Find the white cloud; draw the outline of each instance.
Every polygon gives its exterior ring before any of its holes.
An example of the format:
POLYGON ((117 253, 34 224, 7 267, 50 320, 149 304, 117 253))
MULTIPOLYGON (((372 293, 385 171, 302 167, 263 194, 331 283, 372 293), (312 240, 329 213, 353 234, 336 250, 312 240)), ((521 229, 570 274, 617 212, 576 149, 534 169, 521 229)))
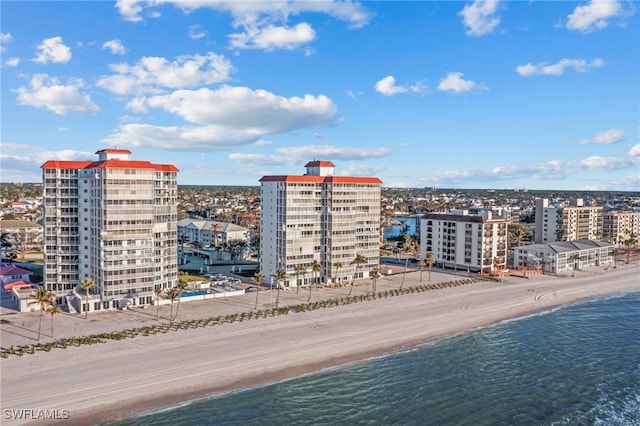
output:
MULTIPOLYGON (((409 92, 410 91, 416 93, 422 94, 427 92, 427 88, 423 82, 418 82, 411 84, 407 86, 400 86, 396 85, 396 79, 392 76, 388 76, 375 83, 375 90, 380 93, 386 96, 393 96, 397 94, 409 92)), ((352 91, 348 91, 347 95, 355 99, 356 97, 352 91)))
POLYGON ((128 102, 126 106, 126 109, 128 109, 138 113, 145 113, 149 110, 148 109, 146 105, 146 98, 144 97, 135 97, 128 102))
POLYGON ((438 85, 438 90, 443 91, 452 91, 456 93, 461 93, 465 92, 470 91, 477 87, 476 83, 470 80, 465 80, 462 78, 464 74, 460 72, 450 72, 445 78, 441 79, 438 85))
POLYGON ((58 36, 43 40, 41 44, 37 47, 39 51, 33 61, 39 63, 45 64, 50 62, 59 63, 66 63, 70 60, 72 55, 69 47, 64 44, 62 38, 58 36))
POLYGON ((0 52, 5 52, 7 49, 6 45, 11 42, 13 38, 12 37, 10 33, 0 33, 0 52))
POLYGON ((640 157, 599 157, 595 156, 579 160, 570 161, 558 160, 552 160, 542 163, 512 166, 498 166, 488 171, 484 170, 474 170, 468 169, 442 172, 436 173, 420 181, 426 184, 431 185, 435 184, 442 185, 467 185, 479 182, 485 182, 507 180, 518 178, 528 178, 536 180, 561 180, 573 175, 601 170, 621 170, 640 166, 640 157))
POLYGON ((282 155, 301 161, 308 160, 311 158, 329 158, 333 160, 362 160, 385 157, 391 153, 390 149, 385 147, 377 148, 353 148, 340 146, 326 145, 312 145, 278 148, 277 152, 282 155))
POLYGON ((566 68, 574 68, 576 72, 584 73, 590 68, 602 67, 604 63, 603 59, 597 58, 589 62, 583 59, 569 59, 565 58, 554 64, 549 64, 546 62, 539 63, 534 65, 530 63, 516 67, 516 72, 522 76, 528 77, 535 75, 551 75, 558 76, 563 74, 566 68))
POLYGON ((94 158, 93 152, 73 150, 69 149, 64 149, 62 150, 53 151, 49 150, 37 151, 33 153, 35 161, 38 163, 43 163, 49 160, 77 161, 88 160, 94 158))
POLYGON ((499 2, 498 0, 475 0, 472 4, 466 5, 462 11, 458 13, 463 19, 463 23, 467 29, 465 34, 472 36, 481 36, 492 32, 500 22, 500 18, 496 14, 498 8, 499 2))
POLYGON ((227 81, 233 68, 229 60, 222 56, 210 52, 204 55, 187 55, 178 57, 173 62, 161 57, 143 57, 139 62, 132 65, 125 63, 111 64, 110 68, 114 73, 113 75, 101 77, 96 84, 100 87, 120 95, 126 95, 146 93, 161 93, 163 89, 175 89, 199 86, 227 81))
POLYGON ((307 12, 324 13, 334 18, 348 23, 351 28, 361 28, 367 25, 372 18, 373 14, 364 7, 362 3, 351 1, 339 1, 335 2, 331 1, 304 1, 300 2, 289 2, 286 6, 291 14, 298 14, 307 12))
POLYGON ((640 157, 640 144, 636 144, 629 150, 629 154, 628 155, 632 157, 640 157))
POLYGON ((18 104, 32 106, 38 108, 45 108, 57 114, 63 115, 72 112, 95 114, 100 110, 98 106, 92 102, 89 96, 80 92, 84 85, 82 79, 73 79, 66 85, 61 84, 57 79, 51 78, 45 74, 35 74, 30 81, 30 88, 21 87, 13 91, 17 94, 17 100, 18 104))
POLYGON ((40 182, 42 178, 42 173, 39 167, 45 162, 53 159, 62 160, 85 160, 93 158, 93 153, 89 152, 70 150, 51 151, 36 146, 5 143, 0 143, 0 163, 5 177, 14 181, 35 182, 40 182))
POLYGON ((103 49, 109 49, 113 55, 114 54, 124 55, 126 51, 120 40, 116 39, 112 40, 110 40, 104 43, 102 46, 103 49))
POLYGON ((188 34, 189 38, 196 40, 204 37, 208 34, 207 33, 201 26, 196 24, 197 25, 190 25, 188 34))
POLYGON ((590 144, 588 143, 597 144, 613 144, 622 141, 625 137, 625 132, 621 129, 611 129, 606 131, 598 133, 592 138, 588 140, 582 140, 578 143, 583 144, 590 144))
POLYGON ((138 22, 142 20, 142 19, 139 15, 142 10, 142 6, 138 5, 138 0, 117 0, 115 7, 119 12, 124 19, 128 21, 134 22, 138 22))
POLYGON ((148 124, 140 124, 134 123, 122 125, 116 131, 100 142, 112 146, 149 147, 159 149, 186 151, 211 151, 227 149, 252 143, 258 140, 261 134, 250 129, 239 129, 215 125, 201 126, 156 126, 148 124))
POLYGON ((31 145, 25 144, 20 144, 5 142, 0 142, 0 151, 5 153, 9 151, 19 151, 23 150, 28 152, 31 148, 32 150, 31 145))
POLYGON ((224 85, 215 90, 205 88, 197 90, 179 90, 167 95, 152 96, 145 100, 146 106, 153 108, 161 108, 186 120, 193 123, 223 125, 230 128, 241 128, 250 129, 257 134, 280 133, 304 127, 326 126, 332 124, 337 114, 337 108, 330 98, 323 95, 316 96, 308 95, 301 97, 283 97, 264 90, 255 90, 245 87, 233 87, 224 85))
POLYGON ((610 19, 614 17, 619 16, 625 13, 622 8, 620 3, 616 0, 593 0, 585 5, 576 7, 572 14, 568 15, 568 19, 566 25, 567 29, 587 33, 602 29, 608 26, 610 19))
POLYGON ((380 165, 354 164, 351 164, 342 170, 340 174, 344 176, 374 176, 381 172, 385 170, 385 167, 380 165))
MULTIPOLYGON (((175 0, 158 0, 145 2, 133 0, 118 0, 116 7, 124 19, 133 22, 138 22, 142 20, 141 14, 145 8, 150 8, 166 4, 171 4, 187 12, 201 8, 208 8, 228 13, 233 17, 233 26, 242 30, 230 35, 230 45, 237 49, 263 49, 267 50, 280 49, 295 49, 316 38, 315 32, 308 23, 289 24, 290 17, 299 15, 303 13, 320 13, 348 23, 351 28, 360 28, 367 25, 373 15, 359 3, 351 1, 301 1, 297 2, 281 1, 232 1, 198 0, 191 1, 175 0)), ((314 53, 305 48, 305 56, 314 53)))
POLYGON ((305 23, 301 23, 293 27, 268 25, 261 28, 252 28, 245 32, 233 34, 229 35, 231 47, 239 49, 256 49, 269 51, 277 49, 282 49, 293 50, 302 45, 315 39, 316 34, 309 24, 305 23))
POLYGON ((237 153, 232 153, 227 157, 231 160, 240 163, 244 164, 259 165, 289 165, 295 163, 288 158, 278 155, 257 154, 237 153))
POLYGON ((135 99, 135 107, 139 110, 146 108, 160 108, 196 125, 182 127, 132 123, 123 125, 102 142, 112 145, 122 145, 152 147, 163 149, 190 150, 202 151, 226 149, 233 147, 256 143, 265 135, 288 132, 301 128, 332 125, 337 113, 336 107, 330 99, 325 96, 284 97, 262 90, 255 91, 245 87, 235 87, 223 86, 215 91, 205 88, 194 91, 190 90, 180 90, 167 95, 135 99))
POLYGON ((291 2, 275 1, 265 2, 202 0, 156 0, 152 1, 132 0, 118 0, 115 6, 126 21, 138 22, 142 20, 140 14, 144 7, 149 8, 169 4, 188 12, 201 8, 206 8, 230 13, 234 18, 238 27, 244 22, 252 21, 267 24, 277 21, 286 22, 290 15, 298 15, 304 13, 322 13, 347 23, 354 28, 360 28, 368 24, 372 16, 371 12, 364 8, 361 3, 350 1, 339 2, 321 1, 311 1, 291 2))
MULTIPOLYGON (((308 145, 299 147, 284 147, 276 149, 276 154, 252 154, 234 153, 229 155, 229 159, 246 164, 265 165, 290 165, 308 161, 313 158, 330 158, 333 160, 365 160, 375 158, 380 158, 389 155, 391 150, 387 148, 350 148, 331 145, 308 145)), ((355 173, 359 169, 358 175, 362 175, 369 174, 372 170, 381 171, 383 168, 376 166, 360 166, 352 165, 350 170, 355 173)))
POLYGON ((404 93, 408 91, 408 89, 404 87, 396 85, 396 79, 392 76, 388 76, 378 81, 375 85, 375 90, 380 93, 386 96, 392 96, 400 93, 404 93))
POLYGON ((413 92, 416 93, 423 94, 427 93, 429 89, 428 88, 424 83, 420 81, 410 85, 409 89, 413 92))
POLYGON ((638 188, 640 188, 640 172, 635 174, 631 175, 620 178, 621 179, 610 180, 606 182, 607 186, 601 187, 597 189, 615 188, 617 190, 623 190, 638 191, 638 188))
POLYGON ((5 64, 10 67, 15 67, 19 65, 20 61, 20 59, 16 57, 14 57, 8 59, 5 64))

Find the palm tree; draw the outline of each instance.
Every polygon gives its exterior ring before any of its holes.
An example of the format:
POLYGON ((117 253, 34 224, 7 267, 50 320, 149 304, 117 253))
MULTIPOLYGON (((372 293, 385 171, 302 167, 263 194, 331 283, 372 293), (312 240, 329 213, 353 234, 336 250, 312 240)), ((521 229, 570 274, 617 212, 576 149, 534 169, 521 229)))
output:
POLYGON ((522 240, 526 235, 530 235, 532 233, 526 227, 520 224, 508 224, 508 230, 511 235, 515 240, 517 246, 520 246, 522 244, 522 240))
POLYGON ((188 288, 188 281, 181 276, 178 278, 178 282, 175 288, 178 290, 178 303, 177 305, 175 317, 177 318, 179 310, 181 298, 182 293, 188 288))
MULTIPOLYGON (((319 274, 321 271, 322 267, 320 263, 316 260, 314 258, 314 260, 311 265, 311 269, 314 275, 314 283, 317 289, 318 278, 319 274)), ((310 301, 311 297, 311 291, 312 287, 310 284, 309 289, 308 303, 310 301)))
POLYGON ((281 282, 285 280, 287 276, 286 271, 282 269, 277 269, 274 276, 277 284, 277 296, 275 304, 276 309, 278 308, 279 302, 280 288, 281 282))
POLYGON ((580 259, 580 254, 576 252, 575 252, 571 254, 568 259, 574 263, 573 271, 572 276, 575 276, 575 271, 578 267, 578 262, 580 259))
POLYGON ((294 271, 296 274, 296 288, 297 290, 296 292, 298 295, 300 286, 299 277, 300 272, 303 272, 306 268, 304 265, 300 264, 294 266, 294 271))
POLYGON ((221 258, 219 243, 219 232, 221 228, 221 224, 217 222, 213 222, 210 228, 211 233, 212 232, 214 239, 214 245, 218 253, 218 260, 222 259, 221 258))
POLYGON ((547 258, 541 258, 539 262, 540 262, 540 267, 543 274, 545 273, 545 267, 552 264, 552 262, 547 258))
POLYGON ((402 289, 404 284, 408 266, 409 258, 409 254, 415 253, 415 247, 413 246, 414 240, 411 236, 404 234, 405 243, 402 249, 402 253, 406 256, 405 261, 405 269, 403 273, 400 289, 402 289))
POLYGON ((181 255, 179 260, 180 264, 183 264, 184 262, 185 257, 184 244, 187 240, 185 235, 181 235, 178 239, 178 243, 180 244, 180 255, 181 255))
POLYGON ((628 238, 623 241, 623 245, 625 246, 627 254, 626 263, 627 264, 629 263, 630 259, 630 252, 631 252, 630 248, 634 246, 638 241, 637 237, 633 234, 631 234, 628 238))
POLYGON ((338 261, 334 263, 335 272, 334 283, 334 287, 336 287, 336 285, 338 278, 338 273, 339 269, 343 267, 343 263, 338 261))
POLYGON ((376 266, 372 268, 370 274, 372 278, 372 294, 375 296, 377 288, 377 282, 378 274, 379 276, 381 270, 380 266, 376 265, 376 266))
POLYGON ((408 225, 406 225, 406 219, 401 219, 399 220, 400 226, 400 232, 402 236, 406 236, 406 233, 408 229, 408 225))
POLYGON ((264 277, 262 273, 258 272, 257 271, 251 279, 251 281, 255 283, 256 285, 256 297, 254 309, 257 309, 258 303, 258 295, 260 290, 260 286, 261 286, 264 280, 264 277))
POLYGON ((157 316, 156 320, 159 321, 159 301, 161 294, 162 296, 163 289, 159 287, 154 289, 154 293, 156 297, 157 312, 157 316))
MULTIPOLYGON (((175 318, 173 314, 173 307, 175 300, 180 298, 180 290, 176 287, 174 287, 167 291, 167 292, 165 297, 171 300, 171 304, 170 323, 174 323, 173 322, 175 318)), ((176 315, 177 317, 177 312, 176 315)))
POLYGON ((52 305, 47 308, 46 312, 50 314, 51 316, 51 337, 54 338, 54 316, 63 312, 60 306, 54 305, 52 305))
POLYGON ((355 269, 354 274, 352 278, 349 295, 350 296, 352 292, 354 284, 356 274, 358 266, 363 265, 368 263, 367 259, 361 254, 359 252, 351 263, 351 265, 355 265, 355 269))
POLYGON ((422 282, 422 277, 424 268, 427 264, 426 260, 421 258, 420 260, 419 258, 418 264, 420 272, 420 282, 422 282))
POLYGON ((557 239, 560 241, 566 241, 568 236, 568 233, 566 229, 559 229, 556 234, 557 234, 557 239))
POLYGON ((616 248, 613 248, 610 253, 610 254, 613 258, 614 262, 614 268, 617 268, 617 261, 616 257, 620 255, 620 251, 616 248))
POLYGON ((435 262, 434 256, 433 252, 429 251, 428 253, 427 251, 427 257, 426 261, 429 267, 429 276, 428 280, 431 281, 431 276, 432 266, 435 262))
POLYGON ((38 341, 40 340, 41 334, 41 326, 42 318, 48 307, 54 303, 56 298, 54 294, 49 292, 43 287, 39 287, 31 296, 36 300, 29 302, 29 304, 36 304, 40 306, 40 313, 38 333, 38 341))
POLYGON ((94 280, 90 278, 86 278, 81 282, 80 287, 85 290, 85 296, 86 306, 85 315, 85 319, 87 319, 89 308, 89 303, 88 298, 89 294, 89 290, 95 286, 94 280))

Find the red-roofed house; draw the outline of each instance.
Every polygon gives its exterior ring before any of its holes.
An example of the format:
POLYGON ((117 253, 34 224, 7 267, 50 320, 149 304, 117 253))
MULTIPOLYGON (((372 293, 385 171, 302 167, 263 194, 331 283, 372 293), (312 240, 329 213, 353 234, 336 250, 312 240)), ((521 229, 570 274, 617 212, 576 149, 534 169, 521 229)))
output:
POLYGON ((381 180, 375 177, 334 176, 335 165, 329 161, 314 160, 306 164, 306 175, 265 176, 261 178, 261 271, 264 276, 274 276, 277 270, 286 270, 287 276, 283 283, 286 287, 308 284, 318 281, 322 283, 346 282, 353 278, 366 278, 373 267, 379 265, 380 217, 380 206, 381 180), (351 263, 357 255, 362 255, 367 262, 358 266, 351 263), (310 269, 315 260, 322 266, 317 274, 310 269), (301 266, 305 268, 304 274, 295 271, 301 266), (298 277, 303 277, 299 284, 298 277))

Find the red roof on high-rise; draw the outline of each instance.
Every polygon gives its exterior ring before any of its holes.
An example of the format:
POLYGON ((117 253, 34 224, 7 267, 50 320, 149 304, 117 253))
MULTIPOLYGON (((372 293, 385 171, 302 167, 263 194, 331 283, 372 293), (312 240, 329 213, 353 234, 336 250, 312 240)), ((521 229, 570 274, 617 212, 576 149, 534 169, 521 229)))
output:
POLYGON ((336 167, 332 162, 328 161, 327 161, 316 160, 308 162, 305 166, 306 167, 336 167))
POLYGON ((101 169, 114 168, 149 169, 160 171, 173 171, 177 172, 178 170, 175 166, 169 165, 153 164, 147 161, 131 160, 125 160, 111 159, 109 160, 97 161, 92 164, 89 168, 97 168, 101 169))
POLYGON ((113 153, 118 154, 116 153, 125 154, 131 154, 131 151, 126 149, 103 149, 96 152, 95 153, 95 154, 104 153, 113 153))
POLYGON ((175 166, 167 164, 154 164, 147 161, 129 160, 113 160, 93 161, 76 161, 50 160, 44 163, 40 168, 47 169, 93 169, 98 168, 102 169, 109 168, 121 168, 144 169, 151 169, 163 172, 177 172, 179 171, 175 166))
POLYGON ((49 160, 42 165, 41 168, 46 169, 83 169, 92 164, 92 161, 78 161, 56 160, 49 160))
POLYGON ((379 178, 373 177, 363 177, 341 176, 328 176, 306 175, 275 175, 271 176, 264 176, 258 181, 263 182, 291 182, 314 183, 347 183, 370 184, 382 184, 382 182, 379 178))

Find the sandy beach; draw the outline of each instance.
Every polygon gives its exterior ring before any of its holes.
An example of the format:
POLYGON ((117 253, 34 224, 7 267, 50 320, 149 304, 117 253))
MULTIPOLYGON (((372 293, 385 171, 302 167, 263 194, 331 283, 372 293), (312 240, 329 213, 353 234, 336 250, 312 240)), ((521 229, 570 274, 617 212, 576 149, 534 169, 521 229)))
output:
MULTIPOLYGON (((529 279, 511 277, 499 282, 479 282, 463 286, 390 297, 313 311, 134 338, 87 346, 73 347, 0 360, 2 425, 24 424, 15 410, 28 410, 27 417, 41 415, 37 410, 52 410, 66 424, 93 424, 120 419, 193 400, 269 383, 336 366, 398 351, 443 338, 580 301, 613 294, 640 291, 640 267, 635 262, 614 268, 575 272, 575 277, 534 276, 529 279)), ((85 320, 83 316, 61 315, 55 318, 55 338, 119 330, 157 323, 155 306, 146 309, 92 314, 85 320)), ((178 319, 203 318, 234 312, 250 311, 254 307, 255 293, 232 299, 183 303, 178 319)), ((37 313, 2 315, 2 347, 35 342, 39 318, 37 313)), ((306 302, 308 290, 281 292, 281 307, 306 302)), ((350 288, 312 290, 312 301, 346 296, 350 288)), ((378 292, 399 287, 403 276, 396 275, 378 280, 378 292)), ((404 287, 429 284, 426 270, 421 283, 419 271, 406 274, 404 287)), ((430 283, 452 281, 463 277, 434 271, 430 283)), ((276 296, 274 290, 259 293, 260 307, 271 306, 276 296)), ((49 316, 43 319, 43 342, 51 341, 49 316)), ((367 280, 354 287, 354 295, 369 291, 371 281, 367 280)), ((162 323, 169 316, 169 306, 163 306, 160 313, 162 323)), ((52 420, 35 420, 34 424, 48 424, 52 420)))

